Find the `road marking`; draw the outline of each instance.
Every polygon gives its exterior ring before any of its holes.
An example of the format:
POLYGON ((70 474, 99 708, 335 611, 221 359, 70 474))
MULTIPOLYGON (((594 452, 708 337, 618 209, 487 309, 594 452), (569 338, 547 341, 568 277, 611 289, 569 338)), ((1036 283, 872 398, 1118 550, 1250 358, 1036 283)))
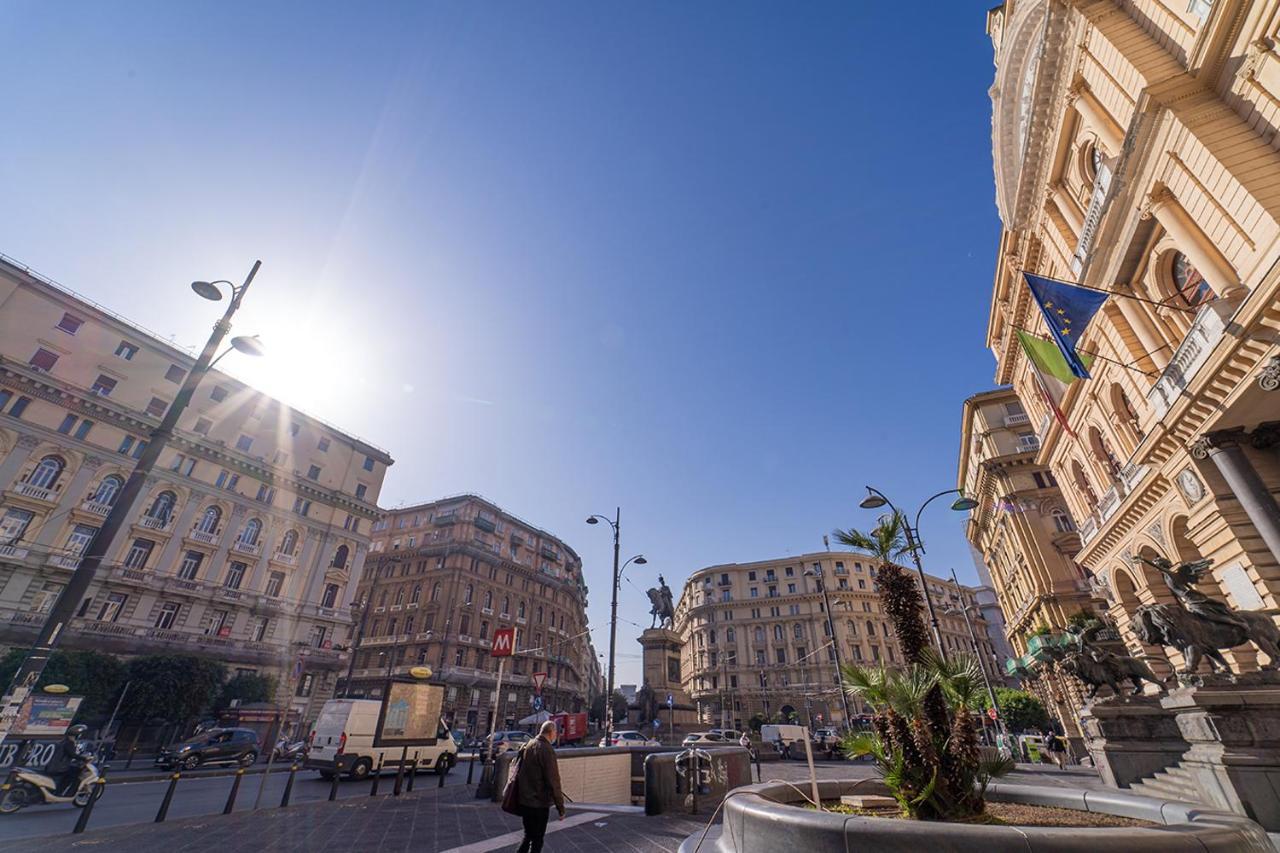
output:
MULTIPOLYGON (((519 844, 523 837, 523 831, 515 831, 496 837, 443 851, 441 853, 486 853, 519 844)), ((603 813, 597 812, 587 812, 567 817, 563 821, 552 819, 547 828, 547 834, 571 828, 607 816, 603 813)))

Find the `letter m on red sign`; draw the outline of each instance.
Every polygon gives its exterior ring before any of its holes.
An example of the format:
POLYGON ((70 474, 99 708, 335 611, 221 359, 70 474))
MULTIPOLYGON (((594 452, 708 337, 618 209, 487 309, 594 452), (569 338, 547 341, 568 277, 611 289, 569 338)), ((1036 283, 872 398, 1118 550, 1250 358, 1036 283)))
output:
POLYGON ((512 656, 514 649, 514 627, 495 630, 493 637, 491 651, 491 656, 497 657, 508 656, 512 656))

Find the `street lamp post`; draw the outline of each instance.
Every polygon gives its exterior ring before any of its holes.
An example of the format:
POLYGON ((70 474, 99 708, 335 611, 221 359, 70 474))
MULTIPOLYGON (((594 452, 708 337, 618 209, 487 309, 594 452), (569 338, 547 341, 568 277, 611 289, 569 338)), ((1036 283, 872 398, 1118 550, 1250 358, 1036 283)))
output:
MULTIPOLYGON (((215 323, 209 339, 158 426, 153 430, 128 479, 119 492, 100 529, 83 554, 76 569, 54 603, 29 653, 15 674, 0 703, 0 743, 6 737, 24 702, 38 681, 54 648, 86 594, 103 560, 114 546, 116 538, 127 526, 127 520, 145 485, 145 480, 153 469, 201 380, 221 356, 216 356, 217 350, 231 328, 231 320, 262 264, 256 260, 242 285, 237 286, 225 280, 192 282, 192 288, 200 297, 214 301, 221 300, 223 295, 218 285, 225 284, 231 288, 231 299, 222 317, 215 323)), ((231 347, 246 354, 258 356, 263 354, 261 342, 255 337, 236 337, 231 340, 231 347)))
POLYGON ((605 723, 605 743, 612 745, 611 737, 613 729, 612 696, 614 691, 617 619, 617 603, 621 574, 627 565, 634 562, 639 566, 648 562, 642 554, 631 558, 624 564, 619 566, 620 548, 620 506, 615 511, 615 519, 610 519, 605 515, 593 514, 586 519, 586 523, 595 524, 602 520, 611 525, 613 532, 613 568, 611 598, 610 636, 605 723))
POLYGON ((840 694, 844 715, 844 724, 846 729, 851 728, 851 720, 847 696, 841 683, 840 676, 842 669, 842 662, 839 642, 835 630, 828 594, 824 580, 821 564, 815 569, 805 570, 805 574, 814 578, 822 594, 823 604, 830 641, 834 650, 837 670, 836 684, 840 694))
POLYGON ((920 555, 924 548, 917 537, 920 518, 925 508, 934 500, 945 495, 956 494, 961 496, 951 504, 951 510, 964 511, 972 509, 978 505, 977 501, 967 497, 958 489, 945 490, 932 496, 924 502, 916 513, 914 527, 907 524, 905 516, 881 491, 867 485, 868 496, 861 501, 859 507, 866 509, 873 509, 888 505, 895 514, 902 519, 907 546, 917 570, 922 591, 929 614, 932 632, 940 655, 945 662, 947 657, 940 629, 940 625, 929 591, 920 555))
MULTIPOLYGON (((971 644, 980 669, 992 708, 996 713, 995 723, 998 735, 1003 733, 1003 717, 986 667, 983 663, 983 656, 980 649, 974 627, 969 617, 969 609, 971 605, 965 605, 962 600, 961 606, 948 608, 943 612, 952 613, 957 610, 962 614, 971 639, 971 644)), ((959 587, 954 568, 951 568, 951 576, 954 584, 959 587)))

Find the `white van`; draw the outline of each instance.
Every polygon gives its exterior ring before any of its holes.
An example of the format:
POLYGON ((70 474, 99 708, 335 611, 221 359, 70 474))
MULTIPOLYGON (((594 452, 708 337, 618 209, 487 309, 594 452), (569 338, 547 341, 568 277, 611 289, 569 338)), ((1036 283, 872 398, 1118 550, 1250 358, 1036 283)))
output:
MULTIPOLYGON (((374 743, 382 701, 367 699, 334 699, 326 702, 321 711, 311 736, 311 746, 304 764, 305 768, 318 770, 322 778, 331 780, 336 772, 356 781, 366 778, 381 765, 384 769, 397 767, 405 750, 403 744, 377 747, 374 743)), ((411 762, 417 758, 417 768, 445 773, 457 763, 457 745, 447 729, 439 725, 437 737, 409 744, 406 761, 411 762)))
POLYGON ((767 724, 762 726, 760 731, 762 743, 778 745, 785 747, 789 747, 795 744, 803 745, 806 738, 806 730, 804 726, 789 724, 767 724))

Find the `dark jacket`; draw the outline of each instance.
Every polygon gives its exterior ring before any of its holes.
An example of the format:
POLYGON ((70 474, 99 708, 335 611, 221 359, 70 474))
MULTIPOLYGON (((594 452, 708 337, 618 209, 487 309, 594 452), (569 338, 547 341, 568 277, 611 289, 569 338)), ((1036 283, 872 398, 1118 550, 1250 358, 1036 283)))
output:
POLYGON ((564 802, 554 747, 545 738, 537 737, 520 749, 520 766, 517 781, 517 798, 520 805, 533 808, 548 808, 554 805, 560 813, 564 813, 564 802))

